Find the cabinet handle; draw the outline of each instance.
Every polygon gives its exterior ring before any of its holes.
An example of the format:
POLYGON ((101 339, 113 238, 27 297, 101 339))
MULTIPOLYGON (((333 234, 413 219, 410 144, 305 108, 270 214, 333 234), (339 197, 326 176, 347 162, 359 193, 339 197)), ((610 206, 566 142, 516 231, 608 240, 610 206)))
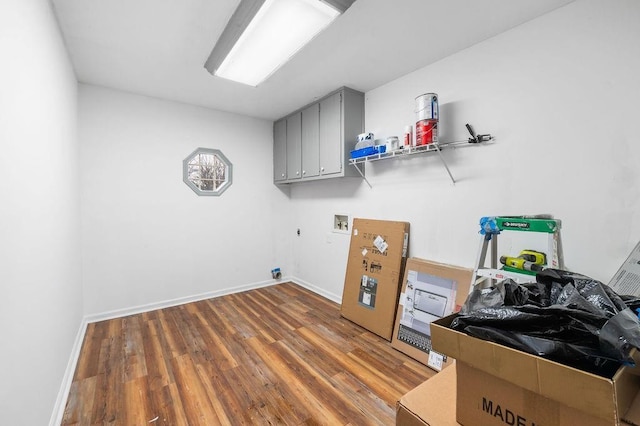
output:
POLYGON ((326 171, 325 170, 323 166, 320 170, 322 172, 326 171))
POLYGON ((297 177, 300 173, 299 171, 296 171, 296 172, 297 177))
POLYGON ((285 175, 284 172, 283 174, 282 172, 281 177, 283 177, 284 179, 285 175))
POLYGON ((305 175, 306 173, 307 172, 303 170, 302 174, 305 175))

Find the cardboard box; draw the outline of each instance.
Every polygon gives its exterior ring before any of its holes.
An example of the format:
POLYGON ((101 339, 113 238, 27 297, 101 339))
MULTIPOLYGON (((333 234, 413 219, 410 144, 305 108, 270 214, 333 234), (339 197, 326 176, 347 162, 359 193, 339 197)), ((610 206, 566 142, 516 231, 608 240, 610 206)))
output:
POLYGON ((468 295, 474 271, 469 268, 464 268, 411 257, 406 263, 402 288, 399 299, 391 344, 396 349, 404 353, 438 371, 452 362, 450 358, 431 350, 430 323, 454 312, 458 312, 468 295))
POLYGON ((349 254, 342 299, 341 315, 346 318, 387 340, 391 339, 400 286, 400 279, 408 253, 409 231, 409 223, 354 218, 352 228, 349 254))
POLYGON ((455 420, 456 410, 456 366, 452 365, 434 376, 406 394, 399 400, 396 409, 396 426, 456 426, 460 424, 455 420))
MULTIPOLYGON (((456 314, 431 323, 433 348, 456 359, 458 366, 458 399, 457 418, 460 423, 471 425, 489 425, 506 423, 479 423, 480 414, 487 411, 482 409, 483 398, 494 402, 493 418, 498 404, 504 416, 507 408, 515 415, 520 415, 527 419, 524 425, 545 424, 618 425, 624 419, 633 424, 640 424, 640 419, 633 403, 640 391, 640 368, 621 367, 611 380, 549 360, 487 341, 472 337, 449 328, 456 314), (554 418, 571 419, 570 415, 577 416, 579 411, 581 418, 579 422, 555 423, 554 418), (545 417, 547 411, 558 417, 545 417), (486 392, 493 392, 494 397, 486 392)), ((636 351, 634 355, 635 364, 640 364, 640 357, 636 351)), ((519 424, 517 416, 514 424, 519 424)))
MULTIPOLYGON (((592 426, 609 426, 613 424, 610 420, 606 420, 557 402, 525 389, 510 382, 492 376, 478 369, 473 368, 459 361, 456 365, 458 374, 457 379, 456 419, 461 425, 488 426, 521 425, 525 426, 538 425, 569 425, 592 426)), ((576 388, 572 392, 581 393, 581 389, 576 388)))

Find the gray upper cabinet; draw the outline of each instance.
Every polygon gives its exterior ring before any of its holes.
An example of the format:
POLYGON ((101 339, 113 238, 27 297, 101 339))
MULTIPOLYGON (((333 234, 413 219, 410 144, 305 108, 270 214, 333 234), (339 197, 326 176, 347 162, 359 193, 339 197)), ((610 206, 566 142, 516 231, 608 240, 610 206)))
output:
POLYGON ((287 168, 286 135, 286 120, 281 120, 274 123, 274 182, 278 183, 287 181, 287 168))
POLYGON ((302 141, 301 112, 297 112, 286 118, 286 146, 287 172, 288 180, 300 179, 302 176, 301 146, 302 141))
POLYGON ((332 95, 320 102, 320 173, 323 175, 328 175, 340 173, 344 165, 342 159, 342 134, 343 130, 341 124, 342 91, 332 95))
POLYGON ((357 135, 364 131, 364 94, 347 88, 342 88, 274 123, 274 183, 288 183, 337 177, 361 177, 354 167, 348 167, 348 160, 357 140, 357 135), (285 148, 281 147, 284 140, 285 148))
POLYGON ((310 106, 302 111, 302 174, 303 178, 317 177, 320 173, 320 104, 317 103, 310 106))

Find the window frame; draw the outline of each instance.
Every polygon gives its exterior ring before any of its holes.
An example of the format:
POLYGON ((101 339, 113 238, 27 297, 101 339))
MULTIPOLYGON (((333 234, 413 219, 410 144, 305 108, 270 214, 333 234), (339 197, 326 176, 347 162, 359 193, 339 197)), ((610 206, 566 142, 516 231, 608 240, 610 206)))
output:
POLYGON ((231 186, 232 182, 233 168, 232 164, 226 156, 218 149, 206 148, 200 147, 195 150, 183 160, 183 182, 198 195, 201 196, 219 196, 231 186), (216 190, 203 190, 194 183, 189 177, 189 164, 193 158, 200 154, 204 154, 216 156, 225 166, 225 181, 216 190))

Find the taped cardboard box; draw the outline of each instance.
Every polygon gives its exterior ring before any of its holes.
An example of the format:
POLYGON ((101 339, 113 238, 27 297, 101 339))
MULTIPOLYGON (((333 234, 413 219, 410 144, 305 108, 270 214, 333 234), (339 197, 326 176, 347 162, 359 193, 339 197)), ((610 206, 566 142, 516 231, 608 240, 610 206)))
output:
POLYGON ((474 270, 416 258, 409 258, 406 263, 402 288, 399 299, 392 339, 392 346, 402 352, 438 371, 451 363, 451 359, 431 349, 431 342, 430 323, 454 312, 458 312, 465 301, 468 294, 474 270))
MULTIPOLYGON (((432 341, 434 349, 456 359, 458 367, 458 388, 457 421, 467 425, 505 425, 500 416, 509 407, 511 413, 525 418, 524 425, 545 424, 619 425, 623 419, 632 424, 640 424, 640 417, 636 411, 634 401, 640 394, 640 368, 621 367, 611 379, 586 372, 549 360, 494 343, 473 337, 449 328, 456 314, 431 323, 432 341), (487 411, 488 400, 494 403, 491 416, 481 416, 487 411), (556 423, 554 419, 567 419, 567 423, 556 423), (496 417, 496 410, 498 405, 502 408, 496 417), (547 418, 545 413, 550 413, 555 417, 547 418), (493 417, 498 423, 488 421, 493 417), (486 423, 478 422, 482 417, 486 423), (493 392, 494 398, 486 392, 493 392), (579 418, 578 422, 569 420, 579 418)), ((640 357, 636 351, 634 355, 635 362, 640 365, 640 357)), ((518 425, 518 416, 514 424, 518 425)))
POLYGON ((353 221, 348 261, 342 298, 341 315, 368 330, 387 340, 391 339, 400 286, 400 280, 408 252, 409 232, 409 223, 356 218, 353 221))
POLYGON ((456 426, 460 424, 455 420, 456 412, 456 364, 450 366, 407 393, 399 400, 396 409, 396 426, 456 426))

